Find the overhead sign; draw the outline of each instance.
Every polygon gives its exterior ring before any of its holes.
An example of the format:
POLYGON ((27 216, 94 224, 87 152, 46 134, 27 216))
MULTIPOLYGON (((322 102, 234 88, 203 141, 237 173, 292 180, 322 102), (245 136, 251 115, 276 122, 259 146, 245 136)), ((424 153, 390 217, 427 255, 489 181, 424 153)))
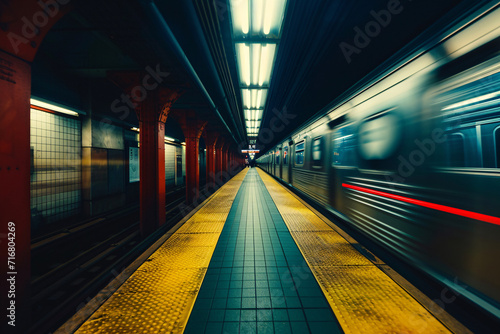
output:
POLYGON ((243 150, 240 152, 245 153, 258 153, 261 151, 259 150, 253 149, 251 150, 243 150))

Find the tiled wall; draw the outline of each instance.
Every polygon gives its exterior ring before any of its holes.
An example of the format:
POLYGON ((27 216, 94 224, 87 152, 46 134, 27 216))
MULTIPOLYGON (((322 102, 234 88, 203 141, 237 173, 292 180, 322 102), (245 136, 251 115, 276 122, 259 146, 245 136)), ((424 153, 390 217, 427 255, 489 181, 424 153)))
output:
POLYGON ((81 125, 79 120, 32 109, 31 114, 31 147, 32 161, 31 184, 31 200, 32 216, 41 217, 45 223, 49 223, 79 214, 81 210, 81 125))

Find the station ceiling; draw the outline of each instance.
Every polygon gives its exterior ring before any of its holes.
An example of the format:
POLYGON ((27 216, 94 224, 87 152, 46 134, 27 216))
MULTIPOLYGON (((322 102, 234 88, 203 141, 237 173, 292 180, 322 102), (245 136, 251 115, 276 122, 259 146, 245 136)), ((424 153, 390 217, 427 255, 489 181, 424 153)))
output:
MULTIPOLYGON (((243 103, 240 91, 240 80, 233 36, 229 0, 153 1, 217 108, 224 122, 217 116, 184 64, 158 31, 158 26, 151 21, 143 8, 152 2, 148 0, 108 1, 87 0, 73 3, 74 9, 49 32, 33 65, 34 76, 47 78, 47 73, 55 74, 74 91, 87 91, 95 97, 95 109, 134 126, 138 122, 133 112, 125 117, 114 114, 109 105, 122 93, 111 79, 114 73, 145 71, 148 67, 168 73, 161 85, 184 91, 182 97, 172 106, 176 110, 193 109, 209 120, 213 127, 243 147, 248 144, 243 103)), ((387 65, 387 61, 418 36, 435 29, 442 29, 455 17, 478 5, 482 1, 462 0, 287 0, 281 35, 278 44, 264 112, 260 128, 271 128, 270 122, 278 113, 290 115, 284 128, 264 138, 257 139, 257 145, 264 151, 288 135, 308 119, 328 106, 333 100, 376 69, 387 65)), ((58 84, 47 85, 35 78, 33 89, 46 97, 57 96, 58 84)), ((66 104, 83 104, 87 96, 72 96, 68 91, 66 104)))

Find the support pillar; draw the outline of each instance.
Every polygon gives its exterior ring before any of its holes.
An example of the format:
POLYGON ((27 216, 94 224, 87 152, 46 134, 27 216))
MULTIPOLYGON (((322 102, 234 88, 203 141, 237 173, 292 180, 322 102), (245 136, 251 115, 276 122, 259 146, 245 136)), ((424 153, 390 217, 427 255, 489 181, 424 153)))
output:
POLYGON ((149 235, 165 222, 166 217, 165 206, 165 174, 164 123, 158 120, 154 116, 154 109, 146 104, 141 112, 140 129, 140 208, 141 232, 143 236, 149 235))
POLYGON ((166 216, 165 205, 165 123, 170 112, 172 104, 182 95, 181 91, 158 86, 149 91, 143 86, 144 78, 150 74, 140 72, 113 72, 108 74, 110 80, 127 92, 131 103, 135 106, 136 115, 139 121, 140 136, 140 149, 139 153, 140 171, 140 227, 142 236, 146 237, 165 223, 166 216), (142 93, 138 96, 138 91, 142 93))
POLYGON ((223 169, 222 167, 224 174, 227 174, 228 170, 228 155, 229 145, 230 144, 226 143, 223 148, 223 169))
POLYGON ((223 173, 223 148, 225 145, 225 139, 223 138, 219 138, 219 139, 216 146, 216 180, 214 181, 220 185, 224 184, 223 173))
POLYGON ((175 113, 175 117, 181 126, 184 133, 186 146, 186 202, 189 204, 194 203, 199 196, 200 187, 199 186, 199 140, 207 123, 206 121, 201 121, 197 116, 195 111, 191 110, 182 110, 175 113))
POLYGON ((3 333, 10 332, 23 332, 29 324, 30 248, 31 244, 30 183, 30 105, 31 83, 31 66, 22 60, 0 51, 0 65, 3 73, 0 77, 0 185, 0 252, 1 266, 0 282, 2 298, 1 308, 4 313, 1 326, 3 333), (15 318, 13 323, 15 327, 7 323, 11 321, 9 307, 14 309, 15 318), (15 296, 9 293, 14 288, 15 296))
POLYGON ((216 185, 216 148, 219 135, 217 132, 211 131, 205 129, 203 137, 204 137, 206 145, 206 156, 207 166, 206 170, 207 178, 207 184, 214 186, 216 185))

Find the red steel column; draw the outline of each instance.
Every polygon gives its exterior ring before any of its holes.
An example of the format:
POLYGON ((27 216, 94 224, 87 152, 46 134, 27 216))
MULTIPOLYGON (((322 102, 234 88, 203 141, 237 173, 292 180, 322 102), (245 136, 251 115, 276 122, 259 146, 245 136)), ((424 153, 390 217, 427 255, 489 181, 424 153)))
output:
POLYGON ((132 96, 136 96, 139 90, 146 96, 140 98, 141 102, 135 99, 135 108, 140 127, 140 220, 141 235, 145 237, 153 232, 165 223, 166 216, 165 205, 165 123, 170 112, 172 104, 181 96, 180 90, 174 90, 159 86, 151 90, 147 90, 142 86, 147 73, 130 71, 132 72, 113 72, 108 74, 110 80, 132 96))
POLYGON ((41 43, 54 24, 69 11, 69 6, 61 5, 47 17, 37 1, 23 0, 15 1, 4 1, 0 7, 0 20, 3 24, 0 30, 0 183, 0 262, 1 260, 0 289, 1 298, 0 307, 4 312, 0 329, 2 333, 12 332, 27 333, 30 325, 30 274, 31 230, 30 195, 30 108, 31 86, 31 65, 41 43), (25 28, 27 23, 32 24, 31 18, 35 15, 40 19, 40 13, 48 18, 42 26, 36 26, 35 32, 25 28), (15 295, 9 292, 15 288, 15 295))
POLYGON ((143 236, 149 235, 165 222, 166 217, 165 206, 165 174, 164 123, 157 120, 151 106, 147 104, 141 109, 140 132, 140 210, 141 232, 143 236))
POLYGON ((223 150, 222 157, 223 155, 223 166, 222 168, 223 172, 227 173, 228 169, 228 154, 229 144, 225 144, 227 145, 224 145, 223 150))
POLYGON ((0 328, 15 329, 23 328, 29 324, 30 249, 31 244, 30 225, 31 221, 30 206, 30 105, 31 83, 31 68, 29 64, 5 53, 0 52, 0 65, 3 73, 0 77, 0 220, 0 227, 1 291, 1 308, 4 314, 0 328), (8 325, 10 320, 14 320, 15 327, 8 325), (15 292, 14 297, 9 291, 15 292), (9 317, 12 313, 16 318, 9 317))
POLYGON ((184 133, 186 146, 186 202, 189 204, 193 203, 199 196, 199 140, 207 122, 199 120, 194 110, 182 110, 174 114, 180 125, 184 133))
POLYGON ((224 184, 222 176, 223 172, 223 148, 225 143, 225 139, 223 138, 219 138, 217 142, 216 149, 216 182, 220 185, 224 184))
POLYGON ((215 177, 216 173, 216 147, 219 136, 217 132, 205 130, 204 133, 204 137, 206 145, 206 152, 207 166, 206 170, 207 178, 207 184, 215 185, 216 183, 215 177))

